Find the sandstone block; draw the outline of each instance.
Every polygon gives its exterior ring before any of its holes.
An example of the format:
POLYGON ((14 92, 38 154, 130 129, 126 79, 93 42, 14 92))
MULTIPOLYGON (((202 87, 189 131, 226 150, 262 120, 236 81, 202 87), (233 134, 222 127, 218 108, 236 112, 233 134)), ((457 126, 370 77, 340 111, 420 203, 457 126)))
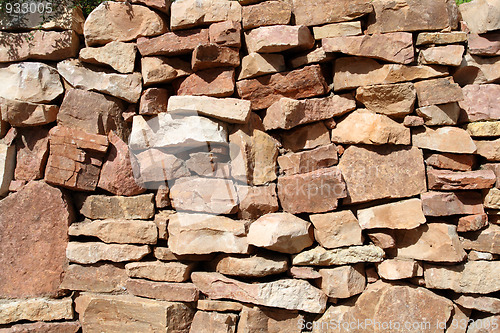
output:
POLYGON ((460 171, 471 171, 473 166, 475 163, 475 156, 473 155, 458 154, 444 153, 432 153, 425 155, 425 161, 427 165, 442 169, 448 169, 460 171))
POLYGON ((455 81, 463 86, 466 85, 476 84, 493 83, 497 81, 500 77, 500 57, 479 57, 468 53, 465 54, 461 64, 455 71, 453 75, 455 81))
POLYGON ((66 322, 39 322, 23 324, 17 324, 10 327, 6 328, 0 330, 1 333, 15 333, 34 332, 57 333, 76 333, 80 330, 81 326, 78 321, 68 321, 66 322))
POLYGON ((460 116, 461 111, 458 103, 453 102, 439 105, 432 105, 421 107, 416 109, 416 113, 424 119, 424 124, 429 126, 444 125, 456 125, 460 116))
POLYGON ((465 308, 470 309, 496 314, 500 313, 500 301, 496 298, 484 296, 476 296, 462 295, 455 299, 454 298, 454 302, 465 308))
POLYGON ((329 249, 354 245, 362 245, 364 239, 362 235, 362 231, 356 218, 350 210, 346 210, 344 211, 334 212, 323 214, 316 214, 310 215, 310 219, 314 227, 314 239, 323 247, 329 249))
POLYGON ((421 194, 421 198, 423 207, 424 215, 429 216, 445 216, 461 214, 484 214, 484 209, 482 203, 482 198, 480 194, 475 192, 458 192, 454 193, 438 192, 429 192, 421 194))
MULTIPOLYGON (((15 159, 16 167, 14 175, 16 180, 23 180, 28 181, 43 178, 44 170, 48 155, 49 144, 48 143, 48 129, 39 128, 33 129, 20 129, 16 142, 16 149, 17 153, 15 159)), ((7 155, 7 160, 10 158, 7 155)))
POLYGON ((197 309, 203 311, 226 312, 240 312, 244 306, 240 303, 231 301, 223 301, 203 299, 202 300, 198 300, 197 305, 197 309))
POLYGON ((347 36, 354 36, 362 34, 361 23, 360 21, 354 21, 350 22, 344 22, 327 24, 322 26, 317 26, 313 27, 313 35, 316 40, 320 40, 324 38, 329 38, 347 36))
POLYGON ((201 2, 201 3, 194 0, 182 0, 171 4, 171 16, 170 25, 172 30, 176 30, 189 28, 201 25, 230 20, 240 22, 241 20, 241 5, 237 2, 226 0, 210 0, 201 2))
POLYGON ((378 231, 374 231, 368 230, 367 234, 370 239, 373 243, 375 245, 383 249, 391 249, 395 248, 396 244, 395 235, 395 230, 393 229, 386 229, 388 230, 378 231))
POLYGON ((490 170, 480 170, 461 172, 457 172, 446 170, 427 169, 428 188, 434 190, 456 190, 479 189, 492 188, 496 181, 496 176, 494 172, 490 170))
POLYGON ((313 279, 313 280, 321 278, 321 276, 317 270, 311 267, 303 266, 291 266, 289 270, 290 275, 294 278, 301 279, 313 279))
POLYGON ((299 127, 286 132, 281 133, 282 144, 283 148, 296 152, 301 150, 312 149, 320 146, 324 146, 331 144, 330 137, 328 129, 323 122, 317 122, 315 123, 299 127))
POLYGON ((420 64, 429 65, 433 64, 437 65, 452 66, 458 66, 462 63, 462 58, 465 48, 463 45, 447 45, 445 46, 440 46, 427 48, 420 51, 418 60, 420 64))
MULTIPOLYGON (((465 234, 463 236, 461 239, 463 247, 468 250, 472 250, 490 253, 495 254, 500 254, 500 226, 491 224, 488 227, 482 230, 465 234)), ((478 215, 478 220, 480 216, 481 218, 477 225, 480 228, 467 228, 466 232, 467 231, 472 231, 477 230, 483 227, 488 224, 486 215, 478 215)))
POLYGON ((184 79, 182 79, 182 82, 178 81, 174 81, 174 86, 178 95, 195 95, 197 96, 202 95, 216 97, 227 97, 233 95, 235 82, 235 73, 233 68, 215 68, 199 71, 190 75, 184 79))
POLYGON ((472 137, 489 137, 500 136, 500 121, 491 121, 489 122, 476 122, 467 124, 466 128, 469 133, 472 137))
POLYGON ((3 98, 0 98, 1 104, 2 122, 4 125, 8 123, 12 126, 19 127, 38 126, 50 123, 56 120, 59 109, 58 105, 36 104, 37 103, 24 102, 16 100, 11 100, 3 98))
POLYGON ((268 54, 250 53, 242 58, 241 63, 241 71, 238 77, 238 80, 254 78, 254 77, 285 71, 286 67, 283 55, 279 54, 268 54))
POLYGON ((239 204, 238 217, 242 219, 249 219, 254 220, 266 214, 276 212, 279 208, 279 206, 276 191, 276 184, 271 183, 271 184, 260 186, 243 186, 237 185, 236 188, 238 194, 239 204))
POLYGON ((90 219, 151 219, 154 215, 153 194, 145 194, 131 197, 98 195, 88 195, 77 198, 76 207, 82 215, 90 219))
POLYGON ((399 84, 377 85, 359 87, 356 91, 356 100, 364 104, 367 109, 384 115, 398 117, 412 113, 416 98, 416 91, 412 83, 403 83, 399 84))
POLYGON ((253 5, 242 7, 242 25, 244 30, 248 29, 257 28, 262 26, 279 25, 285 25, 289 23, 291 18, 291 12, 292 8, 291 3, 284 1, 266 1, 268 2, 263 2, 253 5))
POLYGON ((123 220, 107 219, 109 220, 82 221, 84 222, 74 223, 69 227, 68 232, 69 236, 90 236, 99 238, 102 241, 106 243, 118 243, 125 244, 129 243, 144 244, 156 244, 158 233, 155 223, 151 221, 131 220, 123 220))
POLYGON ((133 169, 136 179, 142 186, 154 189, 165 186, 166 182, 164 181, 171 181, 173 184, 173 180, 178 178, 190 176, 190 173, 185 164, 181 159, 172 154, 168 154, 163 150, 155 148, 150 148, 136 155, 135 156, 136 160, 133 166, 133 169))
POLYGON ((441 78, 437 79, 420 81, 414 84, 418 99, 418 103, 420 107, 425 106, 437 104, 442 104, 459 101, 463 99, 463 95, 461 89, 459 85, 453 82, 452 78, 441 78))
POLYGON ((484 56, 495 56, 500 55, 500 33, 491 33, 480 35, 474 33, 470 33, 468 41, 468 50, 470 54, 484 56))
POLYGON ((223 46, 241 48, 241 26, 239 22, 229 20, 227 21, 216 23, 211 24, 209 28, 209 37, 210 43, 214 43, 223 46))
POLYGON ((137 41, 137 47, 142 56, 162 55, 171 56, 189 54, 200 44, 209 44, 209 33, 208 29, 191 29, 193 30, 188 30, 172 32, 168 32, 160 36, 149 38, 139 38, 137 41))
POLYGON ((279 332, 300 333, 301 327, 296 323, 300 323, 304 316, 296 311, 290 311, 260 307, 251 307, 245 306, 241 311, 237 329, 239 333, 264 332, 279 332))
POLYGON ((238 319, 238 314, 223 313, 213 312, 197 311, 193 319, 189 332, 195 333, 196 332, 202 332, 207 331, 217 333, 232 333, 236 332, 236 327, 238 319))
POLYGON ((167 111, 167 103, 169 96, 167 89, 161 88, 148 88, 143 91, 140 98, 139 111, 139 115, 155 115, 167 111))
POLYGON ((219 46, 218 44, 208 44, 206 45, 198 45, 193 52, 191 64, 194 71, 211 68, 220 67, 237 67, 240 65, 240 61, 239 54, 238 50, 232 48, 219 46))
POLYGON ((377 265, 377 272, 383 279, 390 280, 399 280, 403 279, 410 278, 417 276, 417 271, 419 267, 418 262, 413 260, 401 259, 396 258, 394 259, 387 259, 377 265))
POLYGON ((482 1, 479 1, 475 3, 463 3, 458 7, 463 20, 465 21, 469 30, 473 33, 484 33, 488 31, 500 29, 500 10, 499 8, 500 2, 496 0, 486 0, 482 1))
POLYGON ((129 279, 127 282, 126 287, 129 293, 133 295, 157 300, 173 302, 195 302, 198 298, 198 289, 191 283, 158 282, 140 279, 129 279))
POLYGON ((293 13, 295 16, 296 24, 303 24, 309 26, 319 25, 327 23, 332 23, 350 21, 369 13, 373 10, 371 3, 365 0, 345 1, 339 1, 333 2, 325 0, 315 1, 305 1, 293 0, 293 13))
POLYGON ((116 292, 121 291, 124 289, 127 276, 125 270, 117 265, 108 263, 102 263, 92 266, 86 266, 75 264, 71 264, 66 268, 63 279, 60 286, 62 289, 95 292, 116 292))
POLYGON ((486 160, 491 161, 500 161, 500 139, 489 141, 490 140, 473 141, 477 148, 477 154, 485 158, 486 160))
POLYGON ((422 32, 418 34, 416 44, 417 46, 424 45, 433 44, 438 45, 447 44, 460 43, 465 42, 468 38, 467 33, 460 31, 454 31, 450 32, 422 32))
POLYGON ((338 163, 338 148, 333 144, 325 146, 321 146, 317 148, 310 150, 297 153, 289 153, 279 156, 277 160, 281 170, 286 175, 292 175, 309 172, 333 166, 338 163))
POLYGON ((72 302, 71 298, 65 298, 60 300, 41 298, 31 298, 33 299, 19 300, 3 300, 0 304, 0 324, 6 324, 24 320, 33 321, 43 321, 64 320, 73 319, 73 315, 72 302))
POLYGON ((334 268, 322 269, 318 270, 321 276, 320 286, 323 291, 328 297, 337 298, 347 298, 362 293, 365 288, 366 282, 365 273, 363 264, 359 264, 352 266, 342 266, 334 268))
POLYGON ((412 132, 412 144, 418 148, 434 150, 435 151, 466 154, 476 153, 476 145, 465 130, 453 127, 442 127, 435 129, 424 127, 426 128, 416 130, 412 132))
POLYGON ((167 83, 173 81, 174 79, 190 75, 192 72, 190 63, 178 58, 170 58, 159 56, 155 57, 141 57, 141 69, 144 85, 145 86, 161 83, 167 83))
POLYGON ((293 265, 304 266, 310 265, 319 266, 346 265, 367 262, 381 262, 385 255, 384 251, 380 248, 373 245, 368 245, 364 246, 354 246, 329 250, 327 250, 319 246, 309 250, 300 253, 292 257, 292 261, 293 265))
POLYGON ((409 199, 393 203, 385 204, 358 210, 358 214, 359 224, 362 229, 387 228, 388 229, 414 229, 427 222, 422 210, 422 203, 420 199, 409 199))
MULTIPOLYGON (((476 231, 488 225, 488 216, 485 214, 477 214, 475 215, 471 215, 460 217, 458 221, 457 228, 457 232, 461 232, 476 231)), ((464 248, 466 248, 465 245, 464 248)))
POLYGON ((309 29, 303 25, 294 26, 282 25, 276 25, 272 26, 265 26, 254 29, 245 33, 245 42, 249 53, 255 52, 260 53, 275 53, 290 50, 307 50, 312 48, 314 44, 314 39, 309 29))
POLYGON ((150 252, 149 246, 145 245, 140 246, 124 244, 108 244, 97 242, 69 242, 66 251, 66 255, 69 261, 80 264, 92 264, 101 261, 123 262, 140 260, 150 252))
POLYGON ((296 56, 291 58, 289 62, 292 68, 298 68, 306 65, 318 63, 326 63, 331 61, 334 59, 334 55, 330 53, 326 53, 323 47, 318 47, 309 51, 303 52, 296 56))
POLYGON ((217 272, 225 275, 247 277, 262 277, 286 272, 288 268, 287 256, 267 255, 262 256, 258 255, 254 255, 250 257, 239 257, 224 255, 217 257, 212 264, 217 272))
POLYGON ((132 73, 134 69, 137 49, 135 43, 126 43, 117 41, 113 41, 101 47, 87 47, 80 50, 79 57, 81 61, 93 64, 106 65, 121 73, 132 73))

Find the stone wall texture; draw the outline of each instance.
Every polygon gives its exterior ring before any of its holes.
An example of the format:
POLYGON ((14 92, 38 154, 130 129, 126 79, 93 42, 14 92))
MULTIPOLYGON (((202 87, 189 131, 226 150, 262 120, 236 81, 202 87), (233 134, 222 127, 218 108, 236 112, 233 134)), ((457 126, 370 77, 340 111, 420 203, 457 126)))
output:
POLYGON ((59 7, 47 19, 31 13, 16 19, 3 11, 0 18, 0 333, 29 332, 309 333, 332 332, 430 332, 463 333, 500 332, 500 0, 474 0, 459 6, 452 0, 133 0, 103 2, 85 18, 81 10, 69 5, 59 7))

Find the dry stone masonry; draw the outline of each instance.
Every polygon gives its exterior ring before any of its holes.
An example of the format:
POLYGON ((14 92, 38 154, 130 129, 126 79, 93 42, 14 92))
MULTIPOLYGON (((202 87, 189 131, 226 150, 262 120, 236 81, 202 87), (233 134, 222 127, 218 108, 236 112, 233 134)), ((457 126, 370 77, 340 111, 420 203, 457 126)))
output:
POLYGON ((500 332, 500 0, 474 0, 457 6, 455 0, 118 0, 102 2, 85 17, 79 6, 62 5, 50 16, 30 13, 15 19, 3 10, 0 19, 0 333, 29 332, 87 333, 100 332, 226 333, 423 332, 470 333, 500 332))

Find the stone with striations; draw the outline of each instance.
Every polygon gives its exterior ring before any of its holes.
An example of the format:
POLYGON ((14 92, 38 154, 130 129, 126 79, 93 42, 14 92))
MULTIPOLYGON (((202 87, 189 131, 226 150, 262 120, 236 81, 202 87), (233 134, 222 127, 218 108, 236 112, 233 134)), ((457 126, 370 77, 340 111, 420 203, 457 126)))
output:
POLYGON ((46 103, 50 102, 62 94, 64 90, 59 74, 54 68, 45 64, 37 62, 23 62, 11 64, 0 64, 0 81, 4 83, 0 86, 0 97, 12 100, 17 100, 25 102, 40 103, 46 103))
POLYGON ((370 1, 365 0, 345 1, 347 0, 337 1, 322 0, 318 1, 309 0, 305 1, 301 0, 293 0, 293 13, 295 17, 296 24, 303 24, 308 26, 321 25, 327 23, 332 23, 350 21, 366 14, 371 13, 373 9, 370 1))
POLYGON ((304 220, 289 213, 284 212, 282 213, 271 213, 263 216, 250 224, 248 235, 248 244, 283 253, 297 253, 313 244, 311 223, 304 220))
POLYGON ((472 137, 495 137, 500 136, 500 121, 487 121, 483 122, 476 122, 467 124, 466 129, 472 137))
POLYGON ((279 25, 285 25, 289 23, 291 18, 291 11, 292 9, 291 2, 283 1, 267 1, 256 4, 242 7, 242 25, 244 30, 255 28, 262 26, 279 25))
POLYGON ((475 163, 475 155, 458 154, 446 153, 431 153, 425 155, 425 161, 427 165, 442 169, 448 169, 460 171, 471 171, 473 166, 475 163))
POLYGON ((386 144, 405 145, 409 145, 411 141, 410 129, 384 115, 378 114, 372 111, 364 109, 359 109, 349 114, 339 122, 335 128, 331 131, 331 139, 333 143, 354 144, 364 144, 381 145, 386 144))
POLYGON ((81 61, 93 64, 106 65, 121 73, 132 73, 134 69, 137 49, 135 43, 126 43, 117 41, 113 41, 101 47, 87 47, 80 50, 79 57, 81 61))
MULTIPOLYGON (((491 223, 488 227, 482 230, 463 234, 461 239, 463 247, 468 250, 472 250, 490 253, 493 254, 500 254, 500 226, 492 224, 491 223)), ((477 225, 479 228, 467 228, 466 232, 467 231, 471 231, 478 230, 488 224, 487 217, 484 213, 483 215, 477 215, 478 219, 481 218, 477 225)))
POLYGON ((356 91, 356 100, 364 104, 367 109, 378 113, 393 117, 400 117, 412 113, 416 98, 416 91, 412 83, 402 83, 400 84, 372 85, 372 86, 359 87, 356 91))
POLYGON ((283 210, 294 214, 299 213, 319 213, 331 211, 336 209, 338 205, 338 200, 347 196, 346 186, 340 169, 336 167, 321 169, 306 173, 294 175, 278 177, 278 196, 283 210))
POLYGON ((171 12, 170 25, 172 30, 185 29, 207 24, 230 20, 240 22, 241 20, 241 6, 238 2, 227 0, 208 0, 201 2, 194 0, 179 0, 171 4, 171 12))
POLYGON ((62 289, 95 292, 117 292, 123 290, 128 277, 124 269, 117 264, 107 263, 101 263, 91 266, 87 265, 69 264, 66 269, 60 286, 62 289))
POLYGON ((412 144, 417 147, 422 149, 426 149, 443 152, 466 154, 471 154, 476 152, 477 148, 475 142, 471 139, 469 134, 463 129, 448 126, 446 127, 442 127, 435 129, 428 127, 412 131, 412 144))
POLYGON ((458 172, 446 170, 427 169, 428 187, 431 190, 465 190, 484 189, 493 187, 496 181, 496 176, 494 172, 490 170, 476 170, 472 171, 458 172))
POLYGON ((328 129, 323 122, 317 122, 315 123, 295 128, 289 131, 281 133, 282 144, 283 148, 296 152, 303 150, 315 148, 321 146, 327 145, 331 143, 328 129))
POLYGON ((29 102, 25 102, 17 100, 13 100, 2 98, 0 96, 1 110, 1 116, 3 124, 8 123, 12 126, 17 127, 39 126, 50 123, 56 120, 59 109, 57 105, 38 104, 29 102))
POLYGON ((26 129, 19 129, 18 136, 16 142, 16 166, 14 175, 16 180, 23 180, 28 181, 43 178, 45 165, 48 157, 49 150, 48 129, 44 128, 28 128, 26 129))
POLYGON ((418 103, 420 107, 438 104, 442 104, 460 101, 464 98, 460 87, 458 84, 454 83, 452 78, 440 78, 438 79, 426 80, 418 82, 414 84, 418 99, 418 103))
POLYGON ((191 283, 161 282, 142 279, 129 279, 126 284, 126 287, 129 293, 133 295, 157 300, 173 302, 197 302, 199 295, 199 293, 196 287, 191 283))
POLYGON ((154 36, 166 32, 168 27, 164 19, 158 14, 152 10, 144 6, 136 5, 132 5, 128 3, 116 2, 105 3, 107 4, 102 3, 92 11, 85 21, 84 29, 84 33, 86 44, 90 46, 97 45, 103 45, 115 41, 121 42, 130 41, 143 36, 154 36))
POLYGON ((81 264, 92 264, 101 261, 123 262, 130 261, 138 261, 151 252, 149 246, 145 245, 137 246, 139 245, 119 244, 107 244, 99 242, 74 242, 69 242, 66 251, 66 256, 70 262, 81 264))
POLYGON ((374 245, 365 245, 363 246, 356 246, 327 250, 319 246, 302 252, 292 257, 292 261, 293 265, 302 266, 312 265, 317 266, 322 266, 343 265, 367 262, 374 262, 372 263, 382 262, 385 255, 384 250, 374 245))
POLYGON ((344 22, 327 24, 322 26, 317 26, 313 27, 313 35, 316 40, 320 40, 324 38, 340 37, 345 36, 354 36, 362 34, 361 23, 360 21, 354 21, 350 22, 344 22))
POLYGON ((438 45, 446 44, 461 43, 467 41, 468 37, 467 38, 467 33, 460 31, 454 31, 450 32, 422 32, 418 34, 416 42, 416 46, 433 44, 438 45))
POLYGON ((0 329, 0 333, 22 333, 29 332, 58 333, 76 333, 80 331, 81 326, 78 321, 67 321, 63 322, 40 322, 30 323, 22 324, 24 323, 16 324, 8 328, 0 329))
POLYGON ((307 50, 312 48, 314 44, 314 39, 309 29, 305 26, 301 25, 297 26, 281 25, 275 25, 273 26, 265 26, 254 29, 245 33, 245 42, 249 53, 255 52, 260 53, 275 53, 290 50, 298 51, 299 50, 307 50))
POLYGON ((363 264, 358 264, 351 266, 349 265, 332 268, 328 268, 320 269, 319 272, 321 279, 319 285, 322 290, 328 297, 337 298, 347 298, 362 293, 366 285, 365 270, 363 264))
POLYGON ((322 46, 325 52, 339 52, 350 55, 374 58, 391 62, 406 64, 413 62, 414 58, 413 38, 411 33, 403 32, 396 32, 392 33, 358 36, 347 36, 328 38, 322 39, 322 46))
POLYGON ((229 313, 208 312, 202 311, 197 311, 192 321, 189 333, 202 332, 225 333, 232 333, 236 332, 237 323, 239 318, 237 314, 229 313))
POLYGON ((468 50, 470 54, 484 56, 495 56, 500 55, 500 33, 491 33, 480 35, 473 33, 470 34, 468 40, 468 50))
POLYGON ((359 225, 363 229, 385 228, 390 229, 412 229, 418 227, 427 221, 423 213, 421 200, 415 198, 387 204, 380 205, 368 208, 358 210, 359 225))
POLYGON ((411 148, 405 147, 384 146, 378 147, 374 146, 362 147, 351 146, 345 150, 340 160, 339 167, 347 186, 348 198, 344 202, 358 203, 371 201, 386 198, 401 198, 408 197, 422 193, 426 191, 425 167, 424 166, 422 152, 415 147, 411 148))
POLYGON ((306 67, 288 72, 279 73, 268 75, 254 79, 243 80, 236 83, 239 97, 252 101, 252 110, 266 109, 282 97, 296 98, 295 99, 311 97, 325 94, 328 90, 328 87, 319 65, 306 66, 306 67))
POLYGON ((102 241, 106 243, 115 243, 126 244, 130 243, 143 244, 156 244, 158 233, 155 222, 150 221, 132 220, 108 219, 106 220, 87 220, 77 223, 73 223, 69 228, 67 233, 71 236, 90 236, 99 238, 102 241))
POLYGON ((241 63, 241 71, 238 77, 238 80, 254 78, 254 77, 280 72, 286 70, 285 61, 283 55, 279 54, 260 54, 255 52, 247 55, 242 58, 241 63))
POLYGON ((283 273, 287 271, 288 267, 287 256, 278 255, 272 254, 274 255, 253 255, 249 257, 241 257, 222 255, 216 258, 212 263, 212 264, 217 272, 225 275, 247 277, 261 277, 283 273))
POLYGON ((500 161, 500 139, 495 139, 497 140, 488 140, 474 141, 474 142, 477 147, 477 154, 485 158, 486 160, 491 161, 500 161))
POLYGON ((137 48, 142 56, 161 55, 171 56, 189 54, 200 44, 209 44, 209 33, 208 29, 193 29, 191 30, 187 30, 172 32, 168 32, 159 36, 150 38, 142 37, 137 40, 137 48))
POLYGON ((484 214, 484 209, 482 203, 482 197, 480 193, 472 192, 436 192, 432 191, 421 194, 421 198, 425 217, 426 216, 441 216, 473 214, 484 214))
POLYGON ((500 8, 499 10, 500 2, 497 0, 480 0, 473 3, 463 3, 458 7, 463 20, 465 21, 469 30, 473 33, 479 34, 494 30, 500 29, 500 8))
POLYGON ((145 86, 161 83, 167 83, 173 81, 174 79, 190 75, 192 72, 190 63, 178 58, 170 58, 159 56, 155 57, 141 57, 141 69, 144 85, 145 86))
POLYGON ((345 57, 335 60, 334 90, 353 89, 362 86, 396 83, 421 79, 425 79, 444 76, 448 74, 446 67, 421 65, 417 66, 411 66, 399 64, 382 64, 370 58, 354 57, 345 57))
MULTIPOLYGON (((488 225, 488 216, 485 214, 477 214, 475 215, 471 215, 460 217, 458 220, 457 228, 457 232, 463 232, 476 231, 481 229, 487 225, 488 225)), ((465 245, 464 248, 466 248, 465 245)))
POLYGON ((358 221, 354 215, 349 209, 344 211, 334 212, 322 214, 314 214, 309 217, 314 227, 314 236, 316 241, 323 247, 329 249, 354 245, 362 245, 364 240, 360 226, 358 221))
POLYGON ((280 99, 268 108, 263 119, 263 125, 266 130, 277 129, 290 129, 296 126, 340 116, 356 108, 356 104, 351 94, 344 94, 342 95, 333 95, 321 98, 313 98, 302 100, 297 100, 285 97, 280 99))
POLYGON ((421 107, 416 110, 417 115, 421 116, 424 120, 424 124, 429 126, 444 125, 456 125, 459 119, 461 112, 459 105, 455 102, 451 103, 436 105, 432 105, 421 107))
POLYGON ((328 168, 338 163, 338 149, 333 143, 328 145, 319 147, 311 150, 295 153, 291 152, 284 155, 279 156, 277 160, 281 170, 286 175, 291 175, 309 172, 324 168, 328 168))
POLYGON ((0 302, 0 324, 7 324, 19 321, 44 321, 67 320, 73 319, 72 299, 70 298, 57 299, 39 298, 30 298, 32 299, 18 300, 4 300, 0 302))
POLYGON ((283 308, 289 310, 300 310, 312 313, 322 313, 326 307, 327 296, 320 290, 314 287, 304 280, 286 279, 277 280, 272 282, 266 282, 250 284, 228 278, 219 273, 198 272, 194 272, 191 276, 192 281, 201 292, 207 295, 212 299, 222 299, 220 298, 233 299, 242 302, 271 307, 283 308))
POLYGON ((151 219, 154 215, 153 194, 145 194, 131 197, 98 195, 88 195, 79 197, 76 203, 76 206, 79 210, 80 214, 90 219, 151 219))
POLYGON ((465 48, 463 45, 447 45, 445 46, 440 46, 427 48, 420 51, 418 60, 420 64, 429 65, 433 64, 437 65, 452 66, 458 66, 462 63, 462 58, 465 48))
POLYGON ((235 82, 235 72, 233 68, 225 67, 220 68, 206 69, 192 74, 180 81, 175 81, 174 85, 177 95, 195 95, 199 96, 202 95, 216 97, 227 97, 233 95, 235 82))

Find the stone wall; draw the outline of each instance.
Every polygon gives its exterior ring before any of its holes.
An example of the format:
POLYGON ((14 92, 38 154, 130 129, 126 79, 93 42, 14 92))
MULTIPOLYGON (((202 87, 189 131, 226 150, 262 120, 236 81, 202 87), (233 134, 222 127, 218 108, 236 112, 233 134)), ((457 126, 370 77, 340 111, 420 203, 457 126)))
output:
POLYGON ((500 1, 477 0, 458 6, 451 0, 239 0, 134 0, 101 3, 86 19, 78 9, 61 6, 47 22, 32 14, 16 21, 5 13, 0 16, 0 197, 0 332, 290 332, 500 332, 500 84, 500 1))

